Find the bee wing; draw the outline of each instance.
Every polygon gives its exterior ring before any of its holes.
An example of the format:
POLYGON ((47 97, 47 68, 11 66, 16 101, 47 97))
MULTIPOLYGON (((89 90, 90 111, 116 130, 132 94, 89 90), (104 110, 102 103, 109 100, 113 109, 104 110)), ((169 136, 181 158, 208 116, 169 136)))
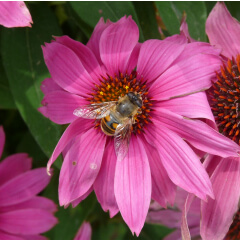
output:
POLYGON ((115 150, 117 157, 117 159, 121 161, 122 160, 124 159, 128 151, 130 141, 132 124, 132 119, 128 118, 123 124, 119 124, 116 129, 114 137, 114 142, 115 150))
POLYGON ((80 106, 80 107, 74 110, 73 114, 79 117, 85 118, 88 119, 100 119, 108 115, 111 108, 116 105, 116 101, 111 101, 109 102, 95 103, 93 104, 80 106))

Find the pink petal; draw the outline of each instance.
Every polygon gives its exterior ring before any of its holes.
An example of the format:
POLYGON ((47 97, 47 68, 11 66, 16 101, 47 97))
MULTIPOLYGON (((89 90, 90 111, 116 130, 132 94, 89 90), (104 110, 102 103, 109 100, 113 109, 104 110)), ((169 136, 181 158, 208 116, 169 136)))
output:
POLYGON ((143 143, 148 157, 151 171, 152 179, 152 199, 153 199, 158 202, 161 206, 165 208, 167 207, 167 203, 170 203, 170 205, 173 205, 174 203, 176 192, 176 185, 172 182, 167 173, 162 163, 158 153, 157 150, 146 141, 143 143))
POLYGON ((176 61, 182 61, 185 59, 191 58, 193 55, 202 54, 207 54, 219 56, 220 54, 220 50, 215 48, 208 43, 202 42, 195 42, 187 44, 184 50, 179 56, 176 61))
POLYGON ((128 153, 124 160, 120 161, 117 161, 116 168, 114 184, 114 189, 117 203, 122 216, 124 220, 127 224, 133 233, 135 232, 138 237, 142 228, 144 224, 149 207, 151 196, 151 174, 147 155, 142 142, 139 138, 137 138, 132 134, 128 153))
POLYGON ((0 126, 0 158, 1 158, 3 151, 5 143, 5 135, 4 130, 2 126, 0 126))
POLYGON ((239 189, 240 181, 240 163, 239 158, 227 158, 222 160, 216 169, 211 177, 212 182, 215 196, 215 200, 209 199, 207 203, 202 202, 202 212, 201 231, 201 235, 204 239, 208 240, 212 240, 223 239, 225 235, 226 235, 233 220, 233 215, 237 212, 238 208, 238 204, 240 195, 240 187, 239 189))
POLYGON ((156 223, 167 226, 169 228, 178 228, 180 227, 181 213, 181 212, 177 210, 167 209, 166 210, 162 209, 164 210, 154 211, 149 211, 147 218, 147 222, 153 223, 157 224, 156 223))
POLYGON ((9 2, 2 1, 1 3, 0 1, 0 13, 1 11, 0 18, 0 25, 2 25, 9 28, 14 27, 31 27, 31 23, 33 23, 30 13, 28 9, 23 1, 9 2))
POLYGON ((191 240, 191 237, 187 221, 187 215, 191 205, 193 201, 195 196, 193 194, 189 194, 185 202, 184 209, 183 207, 182 214, 181 231, 182 239, 185 240, 191 240))
POLYGON ((51 200, 47 198, 39 196, 35 196, 30 199, 20 203, 3 207, 1 205, 0 211, 1 213, 6 212, 23 209, 32 208, 37 208, 45 210, 53 213, 57 211, 57 207, 55 203, 51 200))
POLYGON ((12 235, 7 233, 0 230, 0 239, 3 240, 25 240, 23 237, 17 236, 12 235))
POLYGON ((86 100, 83 98, 77 95, 69 93, 65 91, 61 91, 57 91, 51 92, 46 95, 45 96, 42 102, 43 106, 39 110, 44 116, 48 118, 52 121, 58 124, 64 124, 72 122, 77 118, 73 113, 75 109, 81 106, 86 104, 86 100))
POLYGON ((159 125, 158 127, 153 127, 147 132, 146 137, 147 141, 151 144, 155 144, 162 162, 171 180, 178 186, 189 192, 193 193, 200 198, 206 200, 206 195, 213 197, 213 194, 210 180, 206 172, 199 159, 186 142, 185 142, 175 133, 168 129, 164 127, 159 125))
POLYGON ((69 48, 63 45, 56 42, 53 42, 49 44, 45 43, 46 47, 42 46, 44 57, 45 62, 54 81, 60 86, 67 91, 84 96, 88 96, 87 93, 91 92, 94 82, 93 80, 82 64, 77 55, 69 48))
POLYGON ((74 238, 74 240, 91 240, 92 231, 90 223, 86 222, 83 222, 83 223, 79 229, 77 234, 74 238))
POLYGON ((208 173, 209 176, 211 176, 215 170, 217 166, 218 166, 222 159, 222 157, 210 154, 209 154, 204 161, 203 164, 205 168, 208 173))
POLYGON ((70 141, 83 132, 84 132, 92 126, 91 122, 90 121, 86 119, 78 118, 68 126, 68 127, 63 134, 54 150, 52 155, 48 162, 47 167, 47 171, 49 175, 51 166, 59 155, 64 149, 70 141))
POLYGON ((179 62, 175 62, 175 64, 160 76, 151 86, 149 90, 154 100, 164 100, 183 96, 192 94, 209 88, 212 84, 212 78, 216 75, 215 71, 218 70, 220 65, 221 65, 221 61, 219 57, 214 55, 198 54, 179 62))
POLYGON ((234 18, 231 15, 223 2, 218 2, 212 10, 209 15, 206 22, 206 32, 210 41, 211 44, 216 46, 218 48, 222 49, 222 54, 228 58, 232 59, 232 56, 236 56, 240 51, 240 43, 239 39, 240 31, 240 25, 238 21, 234 18))
POLYGON ((112 24, 112 22, 108 19, 105 24, 103 17, 99 19, 99 21, 95 27, 91 37, 90 38, 87 44, 87 47, 89 47, 95 55, 99 63, 102 63, 102 61, 100 57, 100 53, 99 48, 100 38, 103 32, 106 28, 112 24))
POLYGON ((74 144, 65 156, 63 164, 61 169, 59 183, 59 201, 61 206, 65 205, 74 200, 80 197, 87 192, 92 185, 96 178, 100 169, 105 146, 106 136, 101 132, 96 129, 92 128, 79 136, 75 138, 74 144))
POLYGON ((205 123, 199 120, 193 120, 185 118, 179 115, 169 111, 165 109, 158 108, 154 113, 156 114, 156 118, 157 122, 166 127, 170 129, 178 134, 184 139, 185 139, 191 144, 195 147, 201 150, 206 152, 224 157, 234 156, 238 156, 238 152, 240 151, 240 147, 232 141, 221 134, 209 126, 205 123))
POLYGON ((184 50, 185 44, 179 44, 173 41, 157 40, 146 40, 142 45, 140 51, 138 63, 137 68, 138 74, 150 83, 161 75, 171 64, 178 56, 184 50))
POLYGON ((170 110, 170 111, 189 118, 205 118, 210 120, 214 123, 216 122, 215 121, 210 107, 205 92, 201 92, 197 93, 179 98, 169 99, 171 100, 159 101, 161 102, 155 104, 154 106, 164 108, 170 110))
POLYGON ((47 174, 45 170, 45 168, 36 168, 38 169, 31 170, 21 174, 7 182, 3 185, 0 188, 0 206, 6 206, 19 203, 28 200, 41 191, 46 187, 50 180, 50 178, 47 174))
POLYGON ((2 185, 13 178, 16 177, 22 173, 23 173, 31 169, 32 165, 32 159, 28 157, 29 156, 25 153, 17 153, 19 154, 15 154, 11 155, 3 160, 0 164, 0 185, 2 185))
POLYGON ((112 76, 119 73, 119 70, 121 73, 125 73, 127 69, 127 64, 131 54, 138 41, 139 37, 139 32, 137 24, 133 21, 130 15, 127 19, 126 16, 115 23, 110 24, 103 32, 100 39, 100 56, 102 61, 106 67, 108 71, 108 73, 112 76))
POLYGON ((42 91, 44 94, 45 95, 49 93, 54 91, 63 90, 60 86, 56 83, 55 82, 52 78, 47 78, 41 83, 41 87, 40 87, 42 91))
POLYGON ((108 211, 108 209, 110 213, 110 217, 112 217, 118 213, 118 207, 114 193, 114 181, 116 162, 117 158, 116 157, 114 146, 114 143, 111 139, 108 143, 104 152, 103 159, 101 166, 101 168, 97 177, 94 184, 94 190, 96 194, 97 198, 101 205, 104 211, 108 211))
POLYGON ((0 229, 13 234, 28 235, 40 234, 49 230, 55 225, 58 223, 57 218, 55 218, 52 214, 47 211, 38 209, 26 209, 24 210, 19 210, 0 214, 0 229))
POLYGON ((165 38, 164 40, 167 41, 174 42, 172 43, 184 44, 188 43, 188 39, 187 38, 184 34, 179 34, 181 35, 175 34, 177 35, 173 35, 165 38))
POLYGON ((128 61, 128 64, 126 72, 130 75, 137 65, 137 63, 139 56, 140 49, 142 44, 141 43, 137 43, 132 52, 130 57, 128 61))
POLYGON ((196 40, 192 38, 191 37, 188 30, 188 25, 186 21, 186 15, 183 15, 183 17, 181 23, 180 30, 181 34, 182 34, 187 38, 189 42, 195 42, 196 40))
MULTIPOLYGON (((176 230, 170 234, 166 236, 163 240, 182 240, 181 233, 182 232, 178 229, 176 230)), ((183 240, 185 240, 184 238, 183 240)))
POLYGON ((81 62, 83 66, 87 71, 93 80, 96 82, 98 81, 101 75, 103 75, 102 71, 98 62, 95 56, 91 50, 88 47, 81 43, 72 39, 67 36, 63 36, 61 37, 56 37, 56 42, 60 43, 64 45, 70 49, 77 55, 81 62))

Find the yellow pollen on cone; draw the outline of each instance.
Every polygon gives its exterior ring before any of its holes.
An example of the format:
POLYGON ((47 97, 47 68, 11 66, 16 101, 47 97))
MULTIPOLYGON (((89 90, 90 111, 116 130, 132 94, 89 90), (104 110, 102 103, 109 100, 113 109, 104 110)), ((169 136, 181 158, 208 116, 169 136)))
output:
MULTIPOLYGON (((89 99, 91 104, 96 103, 115 101, 118 102, 119 99, 124 96, 130 92, 136 92, 140 95, 142 99, 143 105, 141 109, 134 117, 134 122, 132 126, 132 132, 135 134, 145 131, 144 127, 147 123, 151 122, 150 117, 151 106, 152 106, 150 98, 147 96, 148 94, 146 86, 142 84, 142 80, 137 79, 135 75, 134 76, 130 75, 131 76, 120 74, 120 76, 116 75, 114 78, 110 76, 106 78, 99 79, 100 83, 99 85, 95 84, 94 93, 91 94, 93 97, 89 99)), ((99 128, 101 119, 94 122, 95 128, 99 128)))

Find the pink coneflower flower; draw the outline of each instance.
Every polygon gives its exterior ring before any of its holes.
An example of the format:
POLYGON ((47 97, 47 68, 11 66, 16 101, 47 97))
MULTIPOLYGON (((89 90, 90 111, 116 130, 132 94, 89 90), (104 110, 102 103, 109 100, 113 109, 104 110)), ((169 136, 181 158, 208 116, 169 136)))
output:
MULTIPOLYGON (((36 195, 46 187, 50 180, 50 178, 46 173, 45 168, 40 168, 31 170, 31 157, 30 159, 26 153, 18 153, 5 158, 0 163, 0 238, 2 240, 11 240, 9 239, 18 240, 42 240, 47 239, 39 234, 49 231, 57 222, 57 220, 52 214, 57 210, 54 202, 44 197, 38 196, 36 195)), ((0 158, 2 154, 5 141, 5 135, 2 127, 0 127, 0 158)))
POLYGON ((230 15, 224 3, 218 2, 210 13, 206 23, 206 32, 209 38, 210 43, 221 50, 221 54, 223 55, 224 61, 221 67, 218 71, 217 77, 218 81, 214 84, 211 92, 210 93, 210 101, 211 107, 220 131, 225 135, 240 144, 239 108, 240 96, 240 83, 239 79, 240 73, 240 39, 239 41, 240 26, 239 22, 230 15))
POLYGON ((90 223, 86 222, 83 222, 78 231, 75 237, 74 236, 74 240, 91 240, 92 230, 90 223))
POLYGON ((67 206, 71 203, 75 206, 94 189, 99 202, 105 211, 109 210, 111 218, 120 210, 123 218, 133 233, 139 234, 143 226, 148 210, 151 197, 165 207, 168 202, 173 204, 175 196, 176 185, 188 191, 205 200, 207 195, 213 197, 211 184, 207 174, 195 152, 191 149, 190 145, 200 150, 225 157, 236 156, 239 149, 237 145, 217 132, 199 119, 206 119, 214 121, 205 93, 200 91, 211 87, 211 80, 221 61, 217 52, 209 44, 196 42, 188 44, 186 36, 176 35, 162 40, 148 40, 142 44, 138 43, 139 33, 138 27, 131 17, 123 17, 116 23, 100 20, 86 46, 65 36, 61 37, 56 37, 54 41, 43 48, 44 59, 52 77, 45 80, 42 85, 42 89, 45 95, 40 110, 46 117, 59 124, 70 123, 56 147, 48 163, 48 170, 59 154, 64 151, 64 159, 60 174, 59 193, 60 205, 67 206), (78 117, 73 114, 85 105, 96 106, 104 102, 117 101, 129 93, 138 95, 141 99, 138 112, 131 116, 133 124, 131 130, 128 150, 124 160, 118 161, 114 145, 114 137, 105 135, 100 127, 99 119, 91 120, 78 117))
POLYGON ((2 25, 5 27, 11 28, 14 27, 31 27, 32 22, 32 18, 28 9, 23 1, 18 1, 14 2, 8 1, 1 1, 0 4, 0 25, 2 25))
MULTIPOLYGON (((206 24, 206 31, 211 44, 220 49, 223 58, 223 62, 217 71, 216 77, 217 81, 213 83, 213 87, 208 91, 211 108, 220 132, 230 138, 240 145, 239 130, 240 132, 239 122, 240 124, 239 107, 240 91, 239 87, 240 59, 239 55, 240 51, 240 41, 238 38, 240 31, 240 24, 232 17, 223 3, 217 3, 209 15, 206 24)), ((239 157, 221 158, 214 156, 210 156, 205 163, 207 167, 213 187, 213 191, 215 196, 215 200, 209 199, 207 203, 202 202, 201 209, 202 216, 200 233, 204 240, 210 240, 214 239, 219 240, 224 238, 229 230, 230 225, 233 224, 233 220, 234 216, 238 210, 238 205, 240 194, 240 161, 239 157)), ((231 234, 236 234, 232 229, 231 234)), ((235 219, 234 226, 238 222, 235 219)))
MULTIPOLYGON (((240 192, 239 186, 240 184, 240 161, 239 157, 222 158, 211 154, 204 162, 206 168, 212 183, 215 199, 210 199, 206 202, 202 201, 199 210, 201 213, 201 220, 198 233, 199 238, 206 240, 239 239, 239 234, 237 230, 240 224, 238 211, 238 207, 240 192)), ((206 25, 206 29, 211 43, 221 49, 223 60, 223 66, 218 69, 213 86, 208 92, 211 106, 216 121, 219 128, 222 133, 235 141, 239 144, 238 129, 238 102, 237 75, 237 64, 233 56, 231 61, 226 58, 233 55, 236 44, 233 36, 231 48, 231 53, 225 51, 226 42, 230 43, 229 35, 225 35, 228 29, 232 29, 235 24, 240 25, 231 16, 223 3, 217 3, 207 19, 206 25)), ((191 221, 187 222, 186 217, 190 207, 193 196, 189 196, 183 209, 182 221, 181 226, 183 239, 188 240, 196 236, 191 234, 191 221)), ((189 36, 187 28, 185 28, 185 34, 189 36)))

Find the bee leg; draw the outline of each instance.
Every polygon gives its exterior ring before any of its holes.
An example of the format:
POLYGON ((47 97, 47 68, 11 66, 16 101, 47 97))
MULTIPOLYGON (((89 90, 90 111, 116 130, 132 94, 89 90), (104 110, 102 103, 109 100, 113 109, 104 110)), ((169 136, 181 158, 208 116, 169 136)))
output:
POLYGON ((135 124, 135 119, 132 115, 131 117, 128 118, 132 118, 132 124, 135 124))

